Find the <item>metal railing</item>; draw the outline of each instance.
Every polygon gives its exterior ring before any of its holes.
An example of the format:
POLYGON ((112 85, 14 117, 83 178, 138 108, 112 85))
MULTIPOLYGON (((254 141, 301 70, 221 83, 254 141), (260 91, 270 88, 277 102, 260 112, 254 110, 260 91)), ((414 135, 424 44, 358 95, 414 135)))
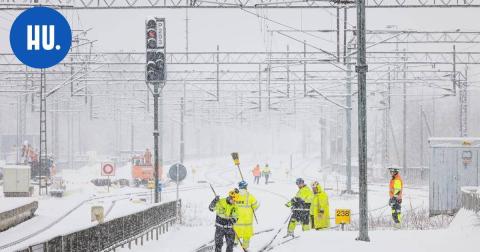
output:
MULTIPOLYGON (((72 233, 56 237, 44 242, 30 246, 18 251, 25 252, 41 252, 45 251, 52 252, 60 252, 67 251, 71 252, 80 251, 112 251, 119 247, 123 247, 128 244, 128 247, 131 248, 132 243, 143 245, 144 240, 154 239, 155 235, 157 240, 159 235, 168 231, 169 227, 176 222, 177 207, 176 200, 158 205, 137 213, 118 218, 72 233)), ((181 207, 181 202, 177 205, 181 207)))
POLYGON ((473 211, 477 213, 480 211, 480 188, 478 187, 462 187, 462 207, 468 210, 469 210, 473 211))

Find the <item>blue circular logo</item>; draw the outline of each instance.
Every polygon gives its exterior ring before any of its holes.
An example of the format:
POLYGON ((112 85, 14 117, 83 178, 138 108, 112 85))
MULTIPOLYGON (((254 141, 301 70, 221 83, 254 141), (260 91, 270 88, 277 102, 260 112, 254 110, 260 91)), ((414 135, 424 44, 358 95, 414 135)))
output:
POLYGON ((65 58, 71 46, 72 32, 70 27, 67 21, 61 13, 53 9, 45 7, 35 7, 26 10, 19 15, 15 20, 10 31, 10 44, 13 52, 20 61, 26 65, 33 68, 48 68, 57 64, 65 58))

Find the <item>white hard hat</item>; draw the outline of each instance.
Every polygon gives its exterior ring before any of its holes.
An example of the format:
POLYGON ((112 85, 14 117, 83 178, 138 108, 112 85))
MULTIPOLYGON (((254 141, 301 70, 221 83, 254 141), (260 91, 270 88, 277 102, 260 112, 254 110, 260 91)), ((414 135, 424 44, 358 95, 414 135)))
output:
POLYGON ((387 169, 391 172, 399 172, 400 171, 400 167, 390 167, 387 169))
POLYGON ((26 145, 28 145, 28 140, 25 140, 23 144, 26 145))

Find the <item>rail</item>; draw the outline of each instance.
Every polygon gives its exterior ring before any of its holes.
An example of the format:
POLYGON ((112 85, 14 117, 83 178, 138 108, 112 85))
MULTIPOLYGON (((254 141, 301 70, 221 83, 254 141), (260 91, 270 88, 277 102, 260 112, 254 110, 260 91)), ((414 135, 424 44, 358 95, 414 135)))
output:
MULTIPOLYGON (((114 219, 107 222, 96 225, 86 229, 53 238, 47 241, 33 245, 18 251, 25 252, 32 252, 51 251, 60 252, 67 251, 71 252, 80 251, 113 251, 119 247, 123 247, 128 244, 128 247, 131 248, 132 243, 143 245, 144 239, 148 240, 158 238, 161 233, 167 232, 169 228, 176 220, 177 206, 176 201, 173 201, 155 206, 140 212, 114 219)), ((177 205, 181 208, 181 203, 177 205)))

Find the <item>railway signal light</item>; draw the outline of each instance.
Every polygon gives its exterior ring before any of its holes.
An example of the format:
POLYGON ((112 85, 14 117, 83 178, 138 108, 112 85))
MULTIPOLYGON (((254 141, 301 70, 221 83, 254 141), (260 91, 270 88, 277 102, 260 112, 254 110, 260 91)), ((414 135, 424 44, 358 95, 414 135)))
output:
POLYGON ((157 24, 156 20, 152 18, 153 19, 148 19, 146 23, 146 42, 147 50, 150 49, 156 49, 157 47, 157 24))
POLYGON ((157 18, 148 18, 146 22, 146 81, 150 83, 155 82, 159 82, 165 80, 165 54, 164 50, 165 46, 165 20, 157 18))
POLYGON ((149 88, 154 98, 154 128, 153 132, 154 140, 154 182, 155 193, 154 200, 157 204, 161 198, 162 185, 158 178, 161 177, 162 156, 159 150, 163 144, 161 140, 159 142, 159 133, 163 129, 159 128, 159 121, 162 122, 162 117, 158 115, 159 102, 158 101, 165 83, 166 76, 165 53, 166 48, 165 37, 165 18, 158 18, 152 17, 146 19, 145 26, 146 60, 146 66, 145 76, 147 85, 151 84, 153 86, 153 90, 149 88))

